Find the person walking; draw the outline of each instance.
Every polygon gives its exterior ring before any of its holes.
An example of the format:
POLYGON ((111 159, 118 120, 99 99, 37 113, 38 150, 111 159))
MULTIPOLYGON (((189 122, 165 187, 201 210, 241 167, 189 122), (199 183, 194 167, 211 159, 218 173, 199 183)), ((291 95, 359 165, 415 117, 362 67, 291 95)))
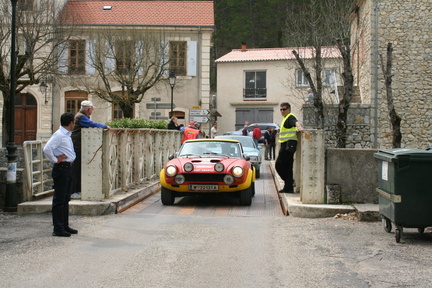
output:
POLYGON ((267 127, 265 132, 264 133, 265 154, 265 160, 271 160, 270 151, 270 127, 267 127))
POLYGON ((217 136, 218 130, 217 123, 214 123, 212 127, 210 133, 211 131, 211 138, 215 138, 217 136))
POLYGON ((257 147, 258 147, 258 143, 262 135, 262 133, 258 125, 256 124, 255 124, 252 135, 254 141, 257 147))
POLYGON ((275 164, 275 168, 277 172, 281 178, 284 182, 284 188, 278 192, 283 193, 294 193, 293 184, 294 183, 293 176, 293 169, 294 155, 296 151, 297 143, 298 141, 296 133, 298 131, 302 131, 303 127, 295 115, 291 113, 291 107, 288 102, 284 102, 280 104, 280 111, 283 118, 280 127, 279 139, 280 147, 279 153, 275 164))
POLYGON ((81 108, 79 112, 75 116, 75 126, 72 132, 72 140, 76 155, 76 159, 74 167, 75 174, 74 181, 73 193, 71 197, 74 199, 81 198, 81 157, 82 153, 81 148, 81 128, 97 128, 110 129, 110 127, 105 124, 94 122, 90 120, 90 116, 91 116, 95 108, 92 102, 87 100, 81 102, 81 108))
POLYGON ((69 203, 73 185, 74 174, 73 163, 76 157, 71 137, 71 133, 74 127, 74 115, 71 113, 65 113, 61 115, 60 120, 61 126, 51 137, 43 148, 43 153, 48 160, 53 163, 52 177, 54 184, 54 193, 52 201, 53 236, 68 237, 72 234, 76 234, 79 232, 69 226, 69 203))

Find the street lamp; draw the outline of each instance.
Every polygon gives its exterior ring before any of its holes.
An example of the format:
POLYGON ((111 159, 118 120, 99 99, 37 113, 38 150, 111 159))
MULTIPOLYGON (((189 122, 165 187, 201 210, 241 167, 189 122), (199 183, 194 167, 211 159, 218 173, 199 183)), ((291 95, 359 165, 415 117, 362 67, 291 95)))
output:
POLYGON ((44 93, 45 99, 45 105, 48 101, 47 100, 47 98, 46 94, 48 86, 43 80, 42 82, 39 86, 40 91, 43 95, 44 93))
POLYGON ((169 75, 169 83, 171 87, 171 108, 170 117, 174 116, 173 115, 173 92, 176 81, 176 76, 174 71, 171 71, 169 75))
POLYGON ((15 135, 15 115, 14 111, 15 107, 16 83, 16 58, 17 60, 16 51, 16 12, 17 0, 11 0, 12 7, 11 30, 11 43, 10 78, 9 111, 9 124, 7 150, 8 169, 6 175, 6 182, 5 207, 5 211, 13 212, 16 211, 18 200, 16 186, 16 169, 17 165, 16 160, 16 152, 17 148, 15 144, 14 133, 15 135))

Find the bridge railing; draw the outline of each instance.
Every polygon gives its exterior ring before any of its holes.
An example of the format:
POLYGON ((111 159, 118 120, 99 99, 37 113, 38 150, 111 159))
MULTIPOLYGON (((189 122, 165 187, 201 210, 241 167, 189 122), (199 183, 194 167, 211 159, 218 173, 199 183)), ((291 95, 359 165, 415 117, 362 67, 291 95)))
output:
MULTIPOLYGON (((82 183, 81 200, 98 201, 111 198, 116 194, 137 188, 145 183, 158 180, 159 172, 167 160, 168 156, 180 148, 181 132, 173 130, 151 129, 116 129, 104 130, 99 128, 82 129, 82 183)), ((53 192, 51 175, 52 165, 44 156, 42 150, 45 143, 41 141, 26 141, 24 145, 25 171, 23 196, 27 201, 53 192)))

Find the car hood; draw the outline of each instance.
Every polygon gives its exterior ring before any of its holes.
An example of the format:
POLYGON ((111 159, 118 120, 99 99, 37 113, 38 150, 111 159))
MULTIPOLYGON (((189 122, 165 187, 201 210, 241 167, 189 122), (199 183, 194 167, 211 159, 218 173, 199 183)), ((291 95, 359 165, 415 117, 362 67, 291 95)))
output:
POLYGON ((170 164, 174 164, 183 171, 183 165, 188 162, 194 164, 194 172, 202 173, 209 172, 214 172, 214 165, 217 163, 222 163, 227 171, 229 169, 236 165, 244 166, 247 162, 245 159, 233 158, 207 157, 196 157, 192 158, 177 158, 173 159, 166 164, 166 166, 170 164))

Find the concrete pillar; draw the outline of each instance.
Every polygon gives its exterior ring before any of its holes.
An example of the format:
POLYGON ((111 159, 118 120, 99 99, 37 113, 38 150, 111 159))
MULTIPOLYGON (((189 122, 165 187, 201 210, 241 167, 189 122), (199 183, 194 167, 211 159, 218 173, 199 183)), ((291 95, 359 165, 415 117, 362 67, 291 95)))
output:
POLYGON ((303 204, 323 204, 325 197, 325 159, 324 136, 323 130, 304 130, 298 134, 299 138, 299 148, 296 153, 295 158, 295 169, 296 189, 300 190, 300 199, 303 204))
POLYGON ((81 186, 81 200, 86 201, 100 201, 104 200, 103 185, 102 153, 103 135, 103 128, 87 128, 81 129, 82 145, 82 149, 81 186))

